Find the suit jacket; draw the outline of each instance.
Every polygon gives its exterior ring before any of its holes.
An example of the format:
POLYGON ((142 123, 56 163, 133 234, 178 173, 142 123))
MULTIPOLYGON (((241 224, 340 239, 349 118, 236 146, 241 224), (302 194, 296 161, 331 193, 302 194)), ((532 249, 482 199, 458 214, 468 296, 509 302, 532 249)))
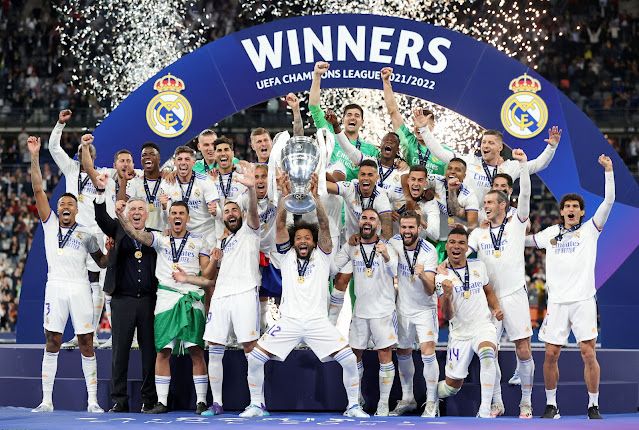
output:
MULTIPOLYGON (((113 219, 108 213, 106 209, 106 203, 98 203, 94 202, 95 212, 95 218, 98 225, 104 234, 114 239, 115 243, 113 249, 109 252, 107 269, 104 284, 103 291, 112 296, 118 287, 118 257, 123 240, 127 238, 127 234, 118 219, 113 219)), ((154 259, 151 264, 153 272, 153 276, 155 276, 156 259, 154 259)), ((145 228, 146 231, 158 231, 151 229, 145 228)), ((142 248, 148 248, 145 244, 142 248)), ((157 286, 157 279, 155 283, 157 286)))

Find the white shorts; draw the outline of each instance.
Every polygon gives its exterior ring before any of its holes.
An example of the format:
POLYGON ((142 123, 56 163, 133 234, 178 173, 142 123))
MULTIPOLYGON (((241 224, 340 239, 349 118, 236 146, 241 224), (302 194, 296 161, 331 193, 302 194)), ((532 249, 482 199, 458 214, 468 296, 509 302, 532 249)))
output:
MULTIPOLYGON (((172 350, 175 348, 176 340, 177 339, 170 340, 172 341, 161 349, 168 349, 172 350)), ((187 349, 193 346, 198 346, 197 344, 186 341, 182 341, 183 344, 185 349, 187 349)))
POLYGON ((597 310, 595 297, 586 300, 568 303, 549 303, 544 321, 539 332, 539 338, 541 341, 555 345, 566 345, 571 329, 577 342, 586 341, 596 339, 598 335, 597 326, 597 310))
POLYGON ((532 336, 532 328, 531 323, 528 296, 524 287, 507 296, 498 299, 504 316, 502 321, 493 320, 497 329, 497 339, 501 339, 502 330, 505 330, 510 341, 528 338, 532 336))
POLYGON ((405 316, 400 313, 397 314, 398 324, 398 348, 405 349, 413 349, 416 336, 419 344, 427 342, 438 342, 438 326, 437 309, 429 309, 412 316, 405 316))
POLYGON ((271 326, 267 332, 263 334, 258 343, 261 348, 273 355, 278 359, 284 361, 289 354, 300 342, 304 341, 321 361, 327 361, 332 354, 348 346, 346 338, 342 336, 335 326, 331 324, 327 318, 322 318, 309 320, 305 320, 290 318, 283 316, 271 326))
POLYGON ((58 333, 63 333, 69 316, 70 315, 75 334, 86 334, 94 331, 93 318, 93 306, 91 290, 89 285, 59 285, 47 283, 45 291, 43 327, 48 331, 58 333))
POLYGON ((248 291, 224 297, 211 299, 203 339, 216 344, 226 345, 231 326, 239 343, 244 343, 253 341, 258 339, 260 330, 259 321, 259 298, 257 289, 252 289, 248 291))
POLYGON ((461 380, 465 379, 468 374, 468 369, 474 354, 478 354, 479 350, 479 345, 484 342, 489 342, 497 346, 496 332, 493 324, 488 324, 478 328, 473 338, 464 340, 448 339, 447 356, 445 371, 445 376, 452 379, 461 380))
POLYGON ((375 350, 382 349, 395 345, 398 341, 397 333, 398 325, 397 316, 395 310, 391 315, 380 318, 360 318, 356 316, 352 317, 349 333, 349 343, 353 349, 365 350, 368 346, 369 338, 372 338, 375 350))

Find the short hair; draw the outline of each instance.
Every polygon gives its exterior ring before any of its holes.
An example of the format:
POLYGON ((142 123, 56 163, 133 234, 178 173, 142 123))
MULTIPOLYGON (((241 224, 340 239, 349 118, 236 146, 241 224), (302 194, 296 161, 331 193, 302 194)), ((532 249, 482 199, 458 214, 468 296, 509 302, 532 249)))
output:
POLYGON ((64 197, 70 197, 77 202, 78 201, 77 197, 73 194, 68 192, 66 192, 62 194, 58 200, 58 201, 64 197))
POLYGON ((400 217, 400 224, 402 219, 413 219, 416 221, 418 228, 421 224, 421 215, 415 211, 413 210, 406 210, 400 217))
POLYGON ((131 197, 133 198, 129 198, 126 203, 126 208, 127 212, 129 209, 129 205, 132 203, 138 202, 142 203, 144 210, 148 212, 147 206, 147 202, 144 198, 140 197, 131 197))
MULTIPOLYGON (((364 209, 362 210, 361 214, 362 214, 365 212, 370 211, 374 212, 377 216, 379 220, 380 216, 379 212, 375 209, 371 207, 370 208, 364 209)), ((361 215, 360 214, 360 219, 361 217, 361 215)))
POLYGON ((489 130, 485 130, 482 134, 482 136, 491 135, 493 135, 499 137, 499 139, 503 141, 503 135, 500 131, 493 129, 487 129, 489 130))
POLYGON ((580 207, 581 210, 585 210, 585 203, 583 198, 580 194, 570 193, 563 196, 560 201, 560 209, 563 209, 566 202, 569 201, 576 201, 579 203, 580 207))
POLYGON ((147 148, 150 148, 155 149, 160 155, 160 150, 159 146, 155 143, 150 141, 147 141, 142 145, 141 150, 142 151, 147 148))
POLYGON ((288 226, 289 239, 291 247, 294 245, 294 238, 297 231, 302 230, 309 230, 312 235, 314 243, 317 244, 319 235, 319 228, 318 224, 314 223, 310 223, 305 221, 300 220, 295 224, 288 226))
POLYGON ((171 203, 171 205, 169 209, 169 213, 174 206, 180 206, 186 208, 187 214, 191 213, 190 212, 188 205, 186 202, 179 200, 171 203))
POLYGON ((377 170, 378 166, 375 160, 366 158, 360 163, 359 167, 371 167, 377 170))
POLYGON ((467 239, 469 235, 467 230, 466 229, 463 225, 457 224, 459 225, 454 226, 449 233, 449 237, 454 234, 461 235, 465 236, 467 239))
POLYGON ((264 164, 258 163, 256 164, 255 165, 255 170, 259 169, 263 169, 264 170, 268 173, 268 164, 264 164))
POLYGON ((258 127, 258 128, 253 129, 250 134, 250 138, 252 138, 255 136, 263 135, 264 134, 268 134, 270 137, 270 134, 268 130, 262 127, 258 127))
POLYGON ((232 139, 229 138, 225 136, 221 136, 214 141, 214 147, 217 148, 217 146, 223 144, 228 144, 230 147, 232 151, 234 148, 232 139))
POLYGON ((116 152, 114 156, 114 162, 116 162, 120 154, 128 154, 133 160, 133 156, 132 154, 129 150, 125 149, 121 149, 116 152))
POLYGON ((190 147, 185 145, 181 145, 176 148, 174 152, 174 157, 176 157, 180 154, 183 153, 187 153, 193 157, 195 157, 195 151, 190 147))
POLYGON ((358 104, 352 103, 347 105, 346 105, 343 110, 344 112, 344 116, 345 116, 347 111, 352 109, 356 109, 359 110, 363 120, 364 116, 363 108, 358 104))
POLYGON ((420 164, 416 164, 409 167, 409 174, 413 172, 423 172, 427 177, 428 175, 428 171, 426 167, 420 164))
POLYGON ((217 134, 214 130, 208 129, 204 129, 198 134, 197 138, 214 135, 215 136, 217 136, 217 134))
POLYGON ((509 174, 505 173, 499 173, 495 175, 495 179, 498 178, 502 178, 506 180, 508 185, 508 187, 512 188, 513 186, 513 180, 511 176, 509 174))
POLYGON ((457 162, 462 164, 466 169, 467 167, 467 163, 461 158, 457 157, 453 157, 448 163, 449 164, 453 162, 457 162))
POLYGON ((396 132, 390 131, 385 134, 384 137, 389 136, 389 135, 395 137, 398 141, 399 142, 401 141, 400 137, 396 132))
POLYGON ((433 120, 436 120, 435 115, 433 111, 429 109, 422 109, 423 115, 426 116, 431 115, 433 116, 433 120))
POLYGON ((491 194, 497 195, 497 199, 498 203, 502 203, 503 202, 507 203, 507 207, 509 203, 509 201, 508 197, 503 191, 497 190, 491 190, 486 193, 486 195, 491 194))

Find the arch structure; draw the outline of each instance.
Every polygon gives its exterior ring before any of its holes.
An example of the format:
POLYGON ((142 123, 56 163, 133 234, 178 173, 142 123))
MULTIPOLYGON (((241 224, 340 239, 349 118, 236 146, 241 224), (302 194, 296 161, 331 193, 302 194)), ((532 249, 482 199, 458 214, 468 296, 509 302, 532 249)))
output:
MULTIPOLYGON (((370 15, 339 14, 289 18, 245 29, 201 47, 162 70, 126 98, 95 131, 95 142, 98 149, 97 165, 109 165, 116 149, 126 148, 136 153, 142 142, 150 140, 158 142, 165 157, 177 146, 196 136, 199 131, 239 111, 277 96, 308 90, 314 63, 320 60, 331 61, 331 70, 322 82, 323 88, 359 88, 382 89, 378 71, 386 65, 394 68, 393 86, 395 91, 433 102, 457 112, 485 128, 502 130, 507 146, 523 148, 532 159, 543 150, 546 128, 557 124, 563 131, 562 141, 550 166, 538 174, 555 196, 576 191, 584 196, 589 217, 603 199, 603 174, 596 160, 599 154, 606 153, 613 158, 617 188, 617 199, 600 241, 596 273, 602 328, 601 343, 611 347, 639 347, 639 334, 631 335, 632 327, 639 327, 639 291, 633 284, 639 262, 638 243, 639 193, 636 181, 593 122, 554 86, 528 67, 510 58, 493 47, 448 29, 401 18, 370 15)), ((42 232, 40 228, 29 256, 23 284, 18 331, 18 343, 38 343, 42 342, 42 309, 46 272, 42 232)))

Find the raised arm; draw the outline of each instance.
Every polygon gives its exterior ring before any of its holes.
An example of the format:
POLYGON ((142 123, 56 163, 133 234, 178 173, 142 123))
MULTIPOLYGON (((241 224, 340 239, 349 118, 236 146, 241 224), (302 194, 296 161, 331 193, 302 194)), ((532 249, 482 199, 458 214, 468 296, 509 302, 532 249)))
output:
POLYGON ((293 136, 304 136, 304 130, 302 118, 299 104, 299 100, 297 96, 293 93, 289 93, 286 97, 286 101, 289 107, 291 108, 293 116, 293 136))
POLYGON ((260 229, 260 224, 255 186, 255 165, 245 161, 241 161, 238 163, 242 170, 242 175, 234 175, 233 180, 238 182, 247 187, 248 205, 248 211, 247 224, 254 230, 260 229))
POLYGON ((432 114, 426 115, 425 116, 422 108, 413 109, 413 121, 423 139, 424 142, 433 155, 446 163, 447 163, 455 156, 454 152, 444 148, 439 141, 436 140, 430 129, 434 126, 434 120, 432 114))
POLYGON ((391 119, 393 130, 397 130, 404 124, 404 120, 399 111, 398 104, 397 104, 390 80, 393 70, 391 67, 385 67, 381 69, 381 76, 382 80, 384 101, 389 115, 391 119))
POLYGON ((440 229, 440 213, 439 209, 435 200, 431 200, 424 205, 424 213, 421 214, 422 218, 422 223, 427 223, 424 229, 426 236, 435 241, 439 241, 440 229))
POLYGON ((287 214, 284 204, 284 199, 290 192, 290 184, 287 175, 283 172, 278 170, 277 175, 277 184, 279 192, 279 198, 275 223, 276 223, 276 246, 284 245, 288 246, 290 242, 290 237, 286 226, 287 214))
POLYGON ((41 146, 41 139, 30 135, 27 140, 28 149, 31 155, 31 180, 37 208, 39 216, 42 221, 46 221, 49 217, 51 212, 51 208, 44 189, 42 176, 39 163, 39 153, 41 146))
POLYGON ((72 114, 70 110, 64 110, 59 113, 58 121, 51 133, 49 140, 49 150, 51 155, 59 169, 66 175, 73 166, 74 162, 61 147, 61 136, 66 123, 70 120, 72 114))
POLYGON ((598 208, 593 218, 593 221, 598 229, 602 229, 607 220, 615 200, 615 185, 612 161, 608 156, 602 154, 598 159, 599 164, 604 168, 605 174, 605 196, 603 201, 598 208))
POLYGON ((329 220, 317 189, 318 179, 316 173, 313 173, 311 179, 311 191, 316 204, 316 212, 319 226, 318 241, 318 247, 326 254, 331 254, 333 245, 330 231, 329 220))
POLYGON ((116 214, 119 220, 121 225, 127 234, 132 238, 147 246, 152 246, 153 242, 153 234, 144 230, 136 230, 125 215, 125 205, 117 205, 116 208, 116 214))
POLYGON ((358 166, 362 161, 364 157, 363 153, 353 145, 342 130, 339 120, 334 112, 329 109, 326 113, 325 118, 333 127, 335 136, 339 145, 342 150, 353 164, 358 166))
MULTIPOLYGON (((115 238, 117 231, 118 222, 111 217, 106 210, 105 195, 103 192, 99 192, 94 201, 95 218, 99 227, 105 235, 110 237, 115 238)), ((124 202, 116 201, 116 206, 125 204, 124 202)), ((95 189, 98 189, 97 184, 95 189)))
POLYGON ((520 169, 520 180, 519 178, 520 190, 518 200, 517 213, 519 218, 522 222, 528 219, 530 211, 531 183, 528 164, 526 155, 522 149, 514 149, 511 154, 515 160, 519 161, 520 169))
POLYGON ((94 139, 93 135, 89 134, 84 134, 81 138, 81 145, 82 149, 81 154, 81 159, 82 167, 89 177, 96 189, 105 189, 106 183, 100 180, 98 171, 94 168, 94 162, 91 156, 90 145, 93 143, 94 139))
POLYGON ((553 126, 549 131, 549 138, 544 140, 547 144, 547 145, 543 152, 535 159, 528 161, 529 173, 532 174, 536 173, 546 168, 550 163, 555 153, 561 137, 562 131, 557 126, 553 126))
POLYGON ((309 106, 319 106, 320 102, 321 84, 321 80, 322 76, 329 68, 329 63, 320 61, 315 64, 313 72, 312 82, 309 95, 309 106))

